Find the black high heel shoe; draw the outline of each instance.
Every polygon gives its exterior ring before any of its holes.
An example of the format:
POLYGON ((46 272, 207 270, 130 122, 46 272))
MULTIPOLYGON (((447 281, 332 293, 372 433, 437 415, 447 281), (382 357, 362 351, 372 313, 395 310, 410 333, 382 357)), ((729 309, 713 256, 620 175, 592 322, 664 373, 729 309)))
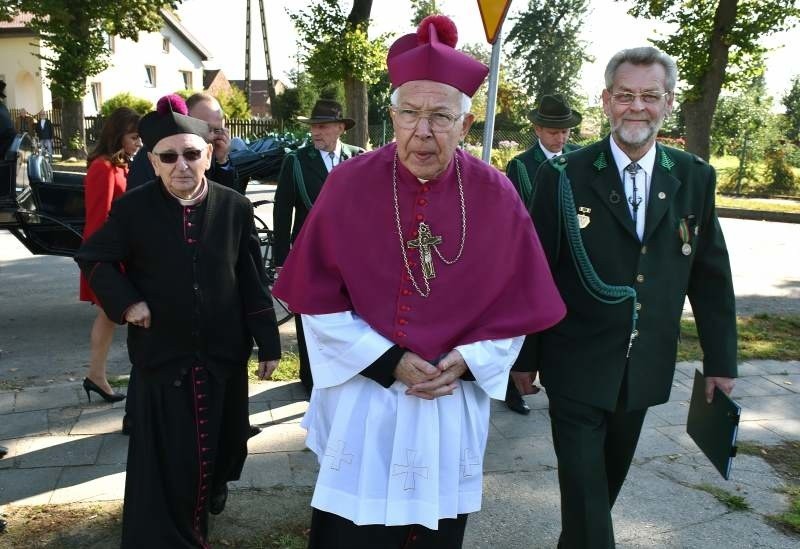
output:
POLYGON ((83 383, 83 387, 86 392, 89 402, 91 402, 90 392, 95 392, 107 402, 117 402, 125 399, 127 395, 120 393, 106 393, 101 388, 88 378, 84 378, 83 383))

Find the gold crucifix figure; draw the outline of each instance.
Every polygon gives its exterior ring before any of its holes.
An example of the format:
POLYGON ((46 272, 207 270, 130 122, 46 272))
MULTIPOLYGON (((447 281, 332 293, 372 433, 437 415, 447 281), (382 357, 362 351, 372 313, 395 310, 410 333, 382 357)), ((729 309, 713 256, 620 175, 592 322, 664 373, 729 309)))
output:
POLYGON ((419 252, 421 260, 422 273, 425 279, 431 279, 436 277, 431 251, 431 247, 441 243, 443 238, 440 236, 433 236, 427 224, 420 222, 418 230, 418 238, 407 242, 408 248, 419 248, 419 252))

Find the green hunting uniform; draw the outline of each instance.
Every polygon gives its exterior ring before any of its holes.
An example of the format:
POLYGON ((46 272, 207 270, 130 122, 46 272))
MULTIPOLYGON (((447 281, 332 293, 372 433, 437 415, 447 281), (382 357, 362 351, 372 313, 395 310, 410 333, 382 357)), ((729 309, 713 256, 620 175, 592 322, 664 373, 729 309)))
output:
MULTIPOLYGON (((517 190, 523 202, 526 206, 530 206, 530 202, 532 194, 532 184, 540 165, 547 160, 544 152, 538 140, 529 149, 518 155, 510 161, 506 169, 506 173, 508 177, 512 182, 517 190)), ((580 145, 566 144, 561 152, 564 154, 580 149, 580 145)))
MULTIPOLYGON (((317 198, 329 173, 318 149, 312 146, 306 146, 293 151, 284 158, 278 180, 273 211, 274 233, 273 255, 275 266, 282 266, 290 250, 291 244, 299 233, 312 205, 317 198), (299 164, 301 177, 296 175, 296 169, 299 164)), ((295 322, 297 333, 301 381, 310 394, 313 384, 302 325, 299 315, 295 315, 295 322)), ((342 143, 340 152, 339 163, 364 152, 362 148, 342 143)))
POLYGON ((737 376, 735 302, 727 250, 715 210, 715 172, 705 161, 686 152, 656 144, 656 158, 649 190, 643 240, 638 237, 626 201, 624 188, 607 138, 571 154, 551 160, 541 167, 535 180, 535 191, 530 211, 557 284, 567 307, 567 316, 558 325, 538 335, 528 337, 514 370, 537 369, 548 394, 554 442, 559 463, 559 476, 562 498, 562 548, 614 547, 610 510, 627 474, 647 408, 668 401, 674 375, 679 324, 686 294, 690 298, 704 354, 703 367, 705 376, 733 377, 737 376), (610 305, 591 295, 578 273, 569 238, 570 232, 580 237, 592 268, 603 283, 635 289, 635 297, 610 305), (569 232, 559 211, 559 184, 569 185, 574 197, 574 211, 566 210, 576 226, 569 232), (635 328, 637 335, 629 352, 630 335, 635 328))

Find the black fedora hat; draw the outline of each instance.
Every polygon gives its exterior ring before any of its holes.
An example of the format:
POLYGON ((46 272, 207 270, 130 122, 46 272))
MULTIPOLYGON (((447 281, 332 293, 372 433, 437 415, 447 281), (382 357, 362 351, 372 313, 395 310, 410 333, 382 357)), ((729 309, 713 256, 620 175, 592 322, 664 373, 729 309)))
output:
POLYGON ((315 104, 312 110, 310 117, 297 117, 298 121, 309 124, 342 123, 345 125, 347 131, 355 125, 355 120, 342 117, 342 105, 336 101, 327 99, 319 99, 315 104))
POLYGON ((549 128, 571 128, 579 125, 582 119, 582 115, 576 111, 570 108, 569 104, 565 98, 559 94, 543 95, 540 104, 529 115, 529 119, 536 125, 549 128))

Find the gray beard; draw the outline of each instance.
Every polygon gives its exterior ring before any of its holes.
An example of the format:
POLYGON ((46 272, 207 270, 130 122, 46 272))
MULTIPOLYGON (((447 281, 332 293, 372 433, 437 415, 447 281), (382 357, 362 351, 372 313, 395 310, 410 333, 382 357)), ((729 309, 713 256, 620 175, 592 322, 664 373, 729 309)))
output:
POLYGON ((621 122, 617 127, 613 128, 613 133, 620 143, 631 148, 638 148, 642 147, 654 139, 663 123, 663 119, 657 121, 649 122, 646 128, 635 129, 627 128, 621 122))

